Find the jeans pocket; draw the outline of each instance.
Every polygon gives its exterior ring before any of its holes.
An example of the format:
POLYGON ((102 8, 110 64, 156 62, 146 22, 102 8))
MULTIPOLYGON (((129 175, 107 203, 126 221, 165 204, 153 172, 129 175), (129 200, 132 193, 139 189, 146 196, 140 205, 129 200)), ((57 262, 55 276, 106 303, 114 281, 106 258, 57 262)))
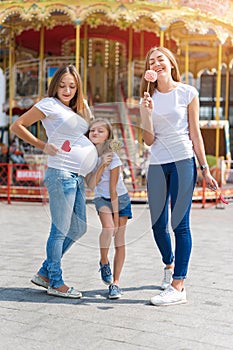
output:
POLYGON ((118 197, 119 206, 119 210, 124 209, 130 202, 130 198, 128 193, 125 194, 118 197))

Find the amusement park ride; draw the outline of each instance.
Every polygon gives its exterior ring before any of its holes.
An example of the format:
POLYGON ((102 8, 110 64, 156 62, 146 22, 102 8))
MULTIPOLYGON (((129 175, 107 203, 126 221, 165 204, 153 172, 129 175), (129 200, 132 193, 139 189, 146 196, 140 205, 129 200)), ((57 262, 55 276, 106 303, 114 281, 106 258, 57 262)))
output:
MULTIPOLYGON (((0 197, 17 198, 41 197, 41 188, 40 181, 45 163, 44 156, 31 149, 14 139, 14 135, 9 135, 8 128, 12 121, 28 109, 46 94, 51 77, 57 68, 63 64, 74 63, 82 76, 84 92, 95 116, 107 117, 115 126, 115 137, 122 139, 124 146, 121 154, 125 167, 125 178, 128 183, 131 197, 140 200, 146 198, 145 181, 146 158, 149 151, 142 143, 138 103, 139 99, 139 87, 146 52, 153 46, 166 46, 174 53, 178 61, 183 81, 193 85, 199 90, 200 100, 200 125, 204 139, 206 150, 222 190, 228 198, 233 197, 232 164, 231 160, 232 148, 230 135, 233 127, 233 26, 232 22, 233 0, 209 0, 205 2, 198 0, 108 0, 103 1, 85 0, 81 2, 66 0, 61 3, 54 0, 46 1, 32 1, 16 0, 0 2, 0 66, 5 82, 5 98, 3 104, 3 113, 0 117, 1 164, 0 169, 0 197), (22 156, 25 162, 16 164, 17 156, 22 156), (7 124, 2 123, 3 115, 7 120, 7 124)), ((204 190, 201 182, 196 188, 194 199, 203 200, 214 198, 214 194, 204 190)), ((45 137, 43 127, 38 123, 31 130, 40 137, 45 137)))

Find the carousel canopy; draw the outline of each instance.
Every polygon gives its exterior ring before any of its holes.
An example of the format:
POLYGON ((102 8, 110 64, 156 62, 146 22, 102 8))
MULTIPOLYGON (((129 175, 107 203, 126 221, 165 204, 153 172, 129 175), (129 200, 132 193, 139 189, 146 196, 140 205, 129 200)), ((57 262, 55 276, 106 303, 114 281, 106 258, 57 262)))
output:
POLYGON ((153 45, 158 45, 162 33, 164 40, 164 45, 170 48, 179 58, 180 69, 185 72, 185 56, 188 47, 189 63, 189 71, 196 75, 203 69, 217 68, 217 46, 222 43, 222 62, 230 66, 233 59, 233 25, 232 21, 233 5, 233 0, 210 0, 206 1, 198 0, 153 0, 149 1, 137 0, 107 0, 103 1, 85 0, 81 2, 67 0, 62 3, 55 1, 30 1, 17 0, 13 1, 0 1, 0 30, 1 56, 7 51, 13 34, 16 39, 16 44, 35 52, 39 52, 39 32, 41 27, 45 27, 45 54, 62 54, 61 48, 64 41, 75 36, 75 26, 80 24, 81 28, 80 36, 83 37, 83 24, 88 25, 88 36, 110 37, 120 41, 128 37, 128 32, 132 28, 134 34, 133 49, 133 57, 138 57, 143 54, 153 45), (142 53, 139 46, 139 34, 144 31, 144 44, 142 53))

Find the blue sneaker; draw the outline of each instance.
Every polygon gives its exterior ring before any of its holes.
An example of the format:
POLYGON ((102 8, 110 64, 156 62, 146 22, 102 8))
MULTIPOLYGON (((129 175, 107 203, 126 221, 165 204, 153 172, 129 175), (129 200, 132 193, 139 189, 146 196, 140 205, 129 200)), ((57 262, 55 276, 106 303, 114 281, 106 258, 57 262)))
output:
POLYGON ((109 264, 101 264, 100 262, 100 267, 99 271, 101 272, 101 276, 102 280, 105 284, 110 285, 112 283, 113 279, 113 278, 109 262, 107 263, 109 264))
POLYGON ((116 285, 113 285, 113 284, 109 286, 109 299, 117 299, 121 297, 121 292, 120 288, 116 285))

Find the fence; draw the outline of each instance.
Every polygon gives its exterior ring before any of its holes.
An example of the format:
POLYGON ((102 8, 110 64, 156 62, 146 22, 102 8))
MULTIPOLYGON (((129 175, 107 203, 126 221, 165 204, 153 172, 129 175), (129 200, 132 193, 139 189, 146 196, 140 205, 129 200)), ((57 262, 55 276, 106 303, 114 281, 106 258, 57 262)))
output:
MULTIPOLYGON (((28 158, 29 163, 18 164, 8 163, 0 163, 0 200, 5 199, 10 204, 12 200, 31 201, 38 201, 44 203, 48 202, 48 197, 46 188, 43 181, 46 166, 40 157, 40 162, 32 163, 28 158)), ((233 162, 224 160, 221 164, 221 168, 219 169, 220 175, 220 190, 227 200, 232 200, 233 196, 233 162)), ((201 202, 203 208, 206 206, 207 202, 216 205, 220 204, 219 198, 215 192, 207 189, 203 180, 201 185, 195 187, 194 192, 193 201, 201 202)), ((139 202, 137 201, 143 202, 147 201, 147 196, 146 185, 136 191, 128 189, 132 201, 139 202)), ((86 192, 87 199, 92 199, 93 193, 87 187, 86 192)), ((30 160, 35 159, 35 156, 30 160)))
POLYGON ((43 183, 44 174, 46 165, 42 164, 22 164, 0 163, 0 199, 6 199, 10 205, 12 199, 24 200, 41 201, 47 201, 47 194, 46 189, 43 183))

